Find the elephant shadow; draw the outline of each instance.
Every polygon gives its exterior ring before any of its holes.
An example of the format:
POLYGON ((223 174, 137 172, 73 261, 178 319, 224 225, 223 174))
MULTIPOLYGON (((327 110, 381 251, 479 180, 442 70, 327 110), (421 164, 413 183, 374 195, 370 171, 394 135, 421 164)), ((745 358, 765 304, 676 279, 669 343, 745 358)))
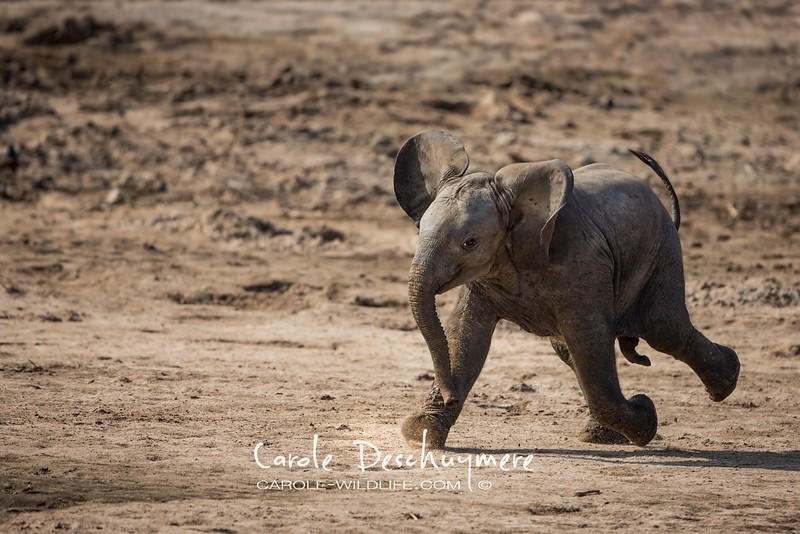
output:
POLYGON ((577 449, 487 449, 448 447, 446 451, 456 454, 473 454, 502 455, 506 454, 531 455, 535 457, 571 457, 577 459, 603 463, 670 466, 678 467, 760 469, 777 471, 800 472, 800 450, 772 451, 697 450, 691 449, 658 449, 654 448, 623 450, 577 449))

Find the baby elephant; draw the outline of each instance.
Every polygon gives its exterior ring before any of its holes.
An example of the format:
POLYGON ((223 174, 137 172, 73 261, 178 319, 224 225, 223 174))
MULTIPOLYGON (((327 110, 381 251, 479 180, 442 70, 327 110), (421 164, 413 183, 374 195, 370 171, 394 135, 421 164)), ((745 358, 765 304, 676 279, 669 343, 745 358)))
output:
POLYGON ((713 401, 722 401, 735 389, 739 372, 738 356, 732 349, 711 342, 692 325, 686 308, 681 249, 677 229, 680 215, 677 197, 663 169, 646 154, 633 152, 663 180, 672 201, 672 218, 649 187, 635 176, 605 164, 592 164, 572 171, 562 160, 506 165, 494 175, 482 172, 467 174, 468 158, 462 143, 444 132, 428 130, 411 137, 402 147, 395 162, 394 184, 397 201, 419 228, 419 243, 409 273, 409 299, 413 315, 431 353, 436 380, 422 411, 403 420, 402 431, 409 444, 419 446, 427 429, 427 446, 441 448, 485 362, 496 324, 503 318, 536 335, 548 337, 559 357, 573 369, 590 409, 590 420, 580 439, 591 442, 648 444, 657 432, 657 414, 652 400, 641 393, 626 400, 621 391, 616 370, 614 342, 617 338, 624 357, 637 364, 650 365, 635 349, 639 338, 692 367, 713 401), (435 296, 459 285, 461 290, 454 310, 444 329, 436 312, 435 296))

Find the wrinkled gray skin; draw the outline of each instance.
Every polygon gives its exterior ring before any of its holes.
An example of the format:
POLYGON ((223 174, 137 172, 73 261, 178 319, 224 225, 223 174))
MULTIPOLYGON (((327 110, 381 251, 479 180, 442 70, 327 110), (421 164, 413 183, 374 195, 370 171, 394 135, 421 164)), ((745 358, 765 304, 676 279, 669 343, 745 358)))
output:
MULTIPOLYGON (((407 443, 418 446, 426 429, 428 446, 441 448, 486 360, 496 323, 503 318, 536 335, 549 338, 558 356, 573 369, 590 409, 590 422, 579 438, 589 442, 646 444, 656 435, 657 419, 654 403, 643 393, 626 400, 621 391, 616 370, 614 342, 618 338, 623 355, 633 362, 649 366, 649 360, 634 351, 640 337, 654 348, 691 366, 714 401, 721 401, 735 389, 739 371, 738 355, 730 348, 712 343, 691 324, 685 303, 682 257, 676 224, 653 192, 639 178, 605 164, 594 164, 571 171, 561 160, 510 165, 493 174, 465 173, 469 162, 461 142, 445 133, 429 130, 410 138, 398 154, 394 177, 397 200, 419 227, 419 244, 409 273, 409 296, 412 312, 432 355, 436 379, 421 412, 406 418, 401 427, 407 443), (435 307, 435 296, 460 285, 460 296, 445 329, 441 326, 435 307)), ((665 181, 669 181, 650 156, 640 155, 665 181)), ((673 217, 680 217, 676 199, 668 184, 673 200, 673 217)))

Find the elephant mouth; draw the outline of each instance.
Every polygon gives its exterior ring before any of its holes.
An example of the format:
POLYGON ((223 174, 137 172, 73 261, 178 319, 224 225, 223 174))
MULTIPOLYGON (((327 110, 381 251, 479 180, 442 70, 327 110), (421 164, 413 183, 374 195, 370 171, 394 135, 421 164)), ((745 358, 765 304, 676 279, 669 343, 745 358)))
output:
POLYGON ((436 295, 439 295, 456 287, 463 284, 460 280, 464 268, 462 266, 455 274, 450 280, 446 282, 442 285, 436 290, 436 295))

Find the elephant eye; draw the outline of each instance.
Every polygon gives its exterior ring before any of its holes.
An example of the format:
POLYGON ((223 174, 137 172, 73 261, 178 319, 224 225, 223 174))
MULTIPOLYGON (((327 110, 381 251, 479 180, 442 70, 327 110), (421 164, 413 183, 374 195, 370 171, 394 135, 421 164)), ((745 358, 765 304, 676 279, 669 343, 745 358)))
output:
POLYGON ((477 239, 474 237, 469 237, 463 241, 462 245, 461 245, 464 250, 470 251, 474 249, 477 245, 477 239))

